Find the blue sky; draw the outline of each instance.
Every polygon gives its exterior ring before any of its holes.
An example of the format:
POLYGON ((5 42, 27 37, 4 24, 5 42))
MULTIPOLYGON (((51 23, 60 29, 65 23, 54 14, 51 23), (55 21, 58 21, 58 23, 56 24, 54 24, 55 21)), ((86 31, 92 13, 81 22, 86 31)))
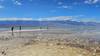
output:
POLYGON ((13 18, 17 18, 19 19, 24 18, 28 19, 29 18, 36 19, 43 18, 47 18, 48 20, 49 16, 51 18, 52 16, 54 20, 54 17, 61 17, 59 18, 64 17, 66 17, 66 19, 69 19, 69 17, 72 17, 71 20, 82 21, 94 21, 99 22, 100 20, 100 0, 0 0, 0 19, 4 19, 5 18, 10 19, 11 17, 13 21, 13 18))

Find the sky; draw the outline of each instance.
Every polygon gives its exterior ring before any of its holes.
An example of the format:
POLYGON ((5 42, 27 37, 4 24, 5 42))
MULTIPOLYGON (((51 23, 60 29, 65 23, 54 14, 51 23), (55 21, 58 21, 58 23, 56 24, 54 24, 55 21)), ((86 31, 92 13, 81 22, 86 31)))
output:
POLYGON ((63 20, 63 19, 66 20, 64 19, 68 20, 71 19, 69 20, 82 21, 91 21, 100 22, 100 0, 0 0, 0 20, 18 20, 16 19, 20 20, 21 19, 26 20, 30 19, 28 20, 44 19, 48 20, 49 19, 59 19, 59 18, 63 20))

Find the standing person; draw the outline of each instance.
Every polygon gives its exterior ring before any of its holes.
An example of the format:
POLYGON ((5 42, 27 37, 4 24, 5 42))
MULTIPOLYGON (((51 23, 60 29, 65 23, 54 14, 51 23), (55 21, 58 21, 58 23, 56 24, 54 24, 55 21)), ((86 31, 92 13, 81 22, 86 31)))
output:
POLYGON ((13 33, 14 27, 12 25, 11 29, 12 33, 12 37, 14 34, 13 33))
POLYGON ((19 37, 21 37, 21 26, 19 26, 19 37))
POLYGON ((21 31, 21 26, 19 26, 19 30, 21 31))
POLYGON ((50 29, 48 27, 47 25, 47 29, 50 29))

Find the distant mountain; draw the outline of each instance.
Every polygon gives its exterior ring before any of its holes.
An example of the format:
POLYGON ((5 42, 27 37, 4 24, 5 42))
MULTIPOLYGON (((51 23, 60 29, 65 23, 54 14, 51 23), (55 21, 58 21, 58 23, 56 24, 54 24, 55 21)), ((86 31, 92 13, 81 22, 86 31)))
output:
POLYGON ((34 27, 39 26, 45 27, 43 26, 53 29, 51 28, 56 29, 54 28, 58 29, 56 28, 60 29, 58 28, 65 29, 75 31, 81 31, 85 30, 89 31, 90 30, 94 30, 98 31, 99 30, 100 31, 99 27, 100 29, 100 23, 92 22, 80 22, 68 20, 61 20, 57 21, 53 20, 55 21, 0 21, 0 27, 5 27, 18 26, 36 26, 34 27))
POLYGON ((48 26, 49 25, 54 26, 52 25, 60 26, 63 25, 61 26, 65 25, 64 26, 70 25, 77 26, 100 26, 100 23, 92 22, 80 22, 68 20, 61 20, 59 21, 0 21, 0 26, 48 26))

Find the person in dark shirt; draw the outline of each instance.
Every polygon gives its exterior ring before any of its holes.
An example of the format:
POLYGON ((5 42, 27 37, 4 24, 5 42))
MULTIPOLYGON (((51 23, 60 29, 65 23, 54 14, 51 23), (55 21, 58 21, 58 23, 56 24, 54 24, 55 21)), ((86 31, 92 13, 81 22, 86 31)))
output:
POLYGON ((14 34, 13 33, 14 27, 12 25, 11 29, 12 33, 12 37, 14 34))
POLYGON ((21 31, 21 26, 19 26, 19 30, 21 31))

